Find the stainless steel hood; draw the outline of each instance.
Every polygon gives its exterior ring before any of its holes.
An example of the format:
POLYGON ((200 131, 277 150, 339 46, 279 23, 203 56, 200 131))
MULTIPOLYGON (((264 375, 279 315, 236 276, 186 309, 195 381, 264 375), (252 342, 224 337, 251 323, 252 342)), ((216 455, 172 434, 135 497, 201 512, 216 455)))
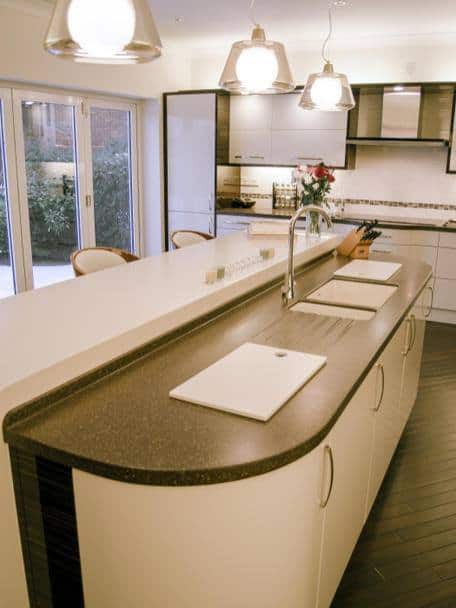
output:
POLYGON ((355 119, 356 126, 354 136, 348 137, 348 143, 358 145, 383 146, 387 145, 402 146, 415 146, 440 147, 448 144, 448 140, 442 138, 443 132, 439 131, 436 138, 433 137, 435 130, 429 133, 429 129, 423 128, 423 115, 429 116, 429 94, 426 98, 421 85, 396 85, 394 86, 383 86, 372 89, 360 90, 355 119))
POLYGON ((382 116, 381 137, 388 139, 411 139, 418 138, 421 101, 421 86, 395 86, 393 87, 385 87, 383 95, 383 109, 382 116))

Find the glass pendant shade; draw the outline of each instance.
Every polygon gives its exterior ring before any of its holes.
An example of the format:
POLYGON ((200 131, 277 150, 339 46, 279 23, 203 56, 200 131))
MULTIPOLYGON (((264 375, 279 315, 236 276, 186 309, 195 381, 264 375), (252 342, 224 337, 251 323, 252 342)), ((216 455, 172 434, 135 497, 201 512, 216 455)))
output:
POLYGON ((43 47, 53 55, 78 62, 110 64, 131 64, 147 62, 161 56, 162 44, 148 4, 146 0, 57 0, 43 47))
POLYGON ((299 105, 304 109, 310 110, 331 111, 347 111, 353 109, 356 105, 352 90, 346 75, 334 72, 334 69, 331 63, 327 60, 323 72, 310 75, 303 91, 299 105))
POLYGON ((246 94, 269 94, 290 92, 295 89, 295 84, 292 76, 285 49, 282 43, 267 40, 264 31, 260 26, 256 26, 253 31, 251 40, 245 40, 234 43, 225 66, 219 83, 222 88, 233 93, 246 94))

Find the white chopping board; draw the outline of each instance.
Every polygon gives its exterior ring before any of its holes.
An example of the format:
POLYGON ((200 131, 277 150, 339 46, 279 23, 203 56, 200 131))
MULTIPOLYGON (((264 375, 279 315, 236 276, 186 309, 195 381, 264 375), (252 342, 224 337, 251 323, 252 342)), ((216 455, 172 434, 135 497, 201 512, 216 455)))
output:
POLYGON ((185 401, 266 422, 305 384, 325 365, 327 358, 325 357, 250 343, 246 343, 184 383, 170 391, 170 397, 185 401))
POLYGON ((401 268, 403 264, 368 260, 354 260, 335 272, 333 276, 348 278, 360 279, 384 282, 382 281, 387 281, 397 273, 401 268))
POLYGON ((386 302, 397 290, 397 286, 370 282, 362 282, 337 278, 331 280, 307 296, 306 301, 338 306, 357 307, 374 310, 379 310, 386 302))

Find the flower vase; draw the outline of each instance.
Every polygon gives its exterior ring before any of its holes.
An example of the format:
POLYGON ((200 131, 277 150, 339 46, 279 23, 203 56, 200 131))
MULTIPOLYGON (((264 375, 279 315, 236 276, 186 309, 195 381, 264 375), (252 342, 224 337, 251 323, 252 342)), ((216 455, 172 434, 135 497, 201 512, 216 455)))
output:
POLYGON ((308 236, 318 238, 320 237, 320 215, 316 212, 310 212, 308 215, 308 220, 306 224, 306 232, 308 236))

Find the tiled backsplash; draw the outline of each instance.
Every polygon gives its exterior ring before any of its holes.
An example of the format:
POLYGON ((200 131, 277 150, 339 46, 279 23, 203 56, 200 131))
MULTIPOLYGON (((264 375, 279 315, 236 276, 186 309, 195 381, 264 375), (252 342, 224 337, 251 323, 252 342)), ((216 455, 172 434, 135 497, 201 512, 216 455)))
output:
MULTIPOLYGON (((456 217, 456 175, 446 174, 446 149, 416 148, 359 147, 357 154, 357 164, 354 170, 336 171, 336 180, 330 200, 337 206, 344 204, 346 212, 401 216, 407 215, 414 218, 424 218, 447 219, 456 217)), ((290 183, 292 170, 288 168, 260 167, 221 167, 218 173, 218 196, 224 198, 229 198, 235 192, 249 198, 256 200, 256 210, 269 210, 272 206, 272 182, 290 183)))

